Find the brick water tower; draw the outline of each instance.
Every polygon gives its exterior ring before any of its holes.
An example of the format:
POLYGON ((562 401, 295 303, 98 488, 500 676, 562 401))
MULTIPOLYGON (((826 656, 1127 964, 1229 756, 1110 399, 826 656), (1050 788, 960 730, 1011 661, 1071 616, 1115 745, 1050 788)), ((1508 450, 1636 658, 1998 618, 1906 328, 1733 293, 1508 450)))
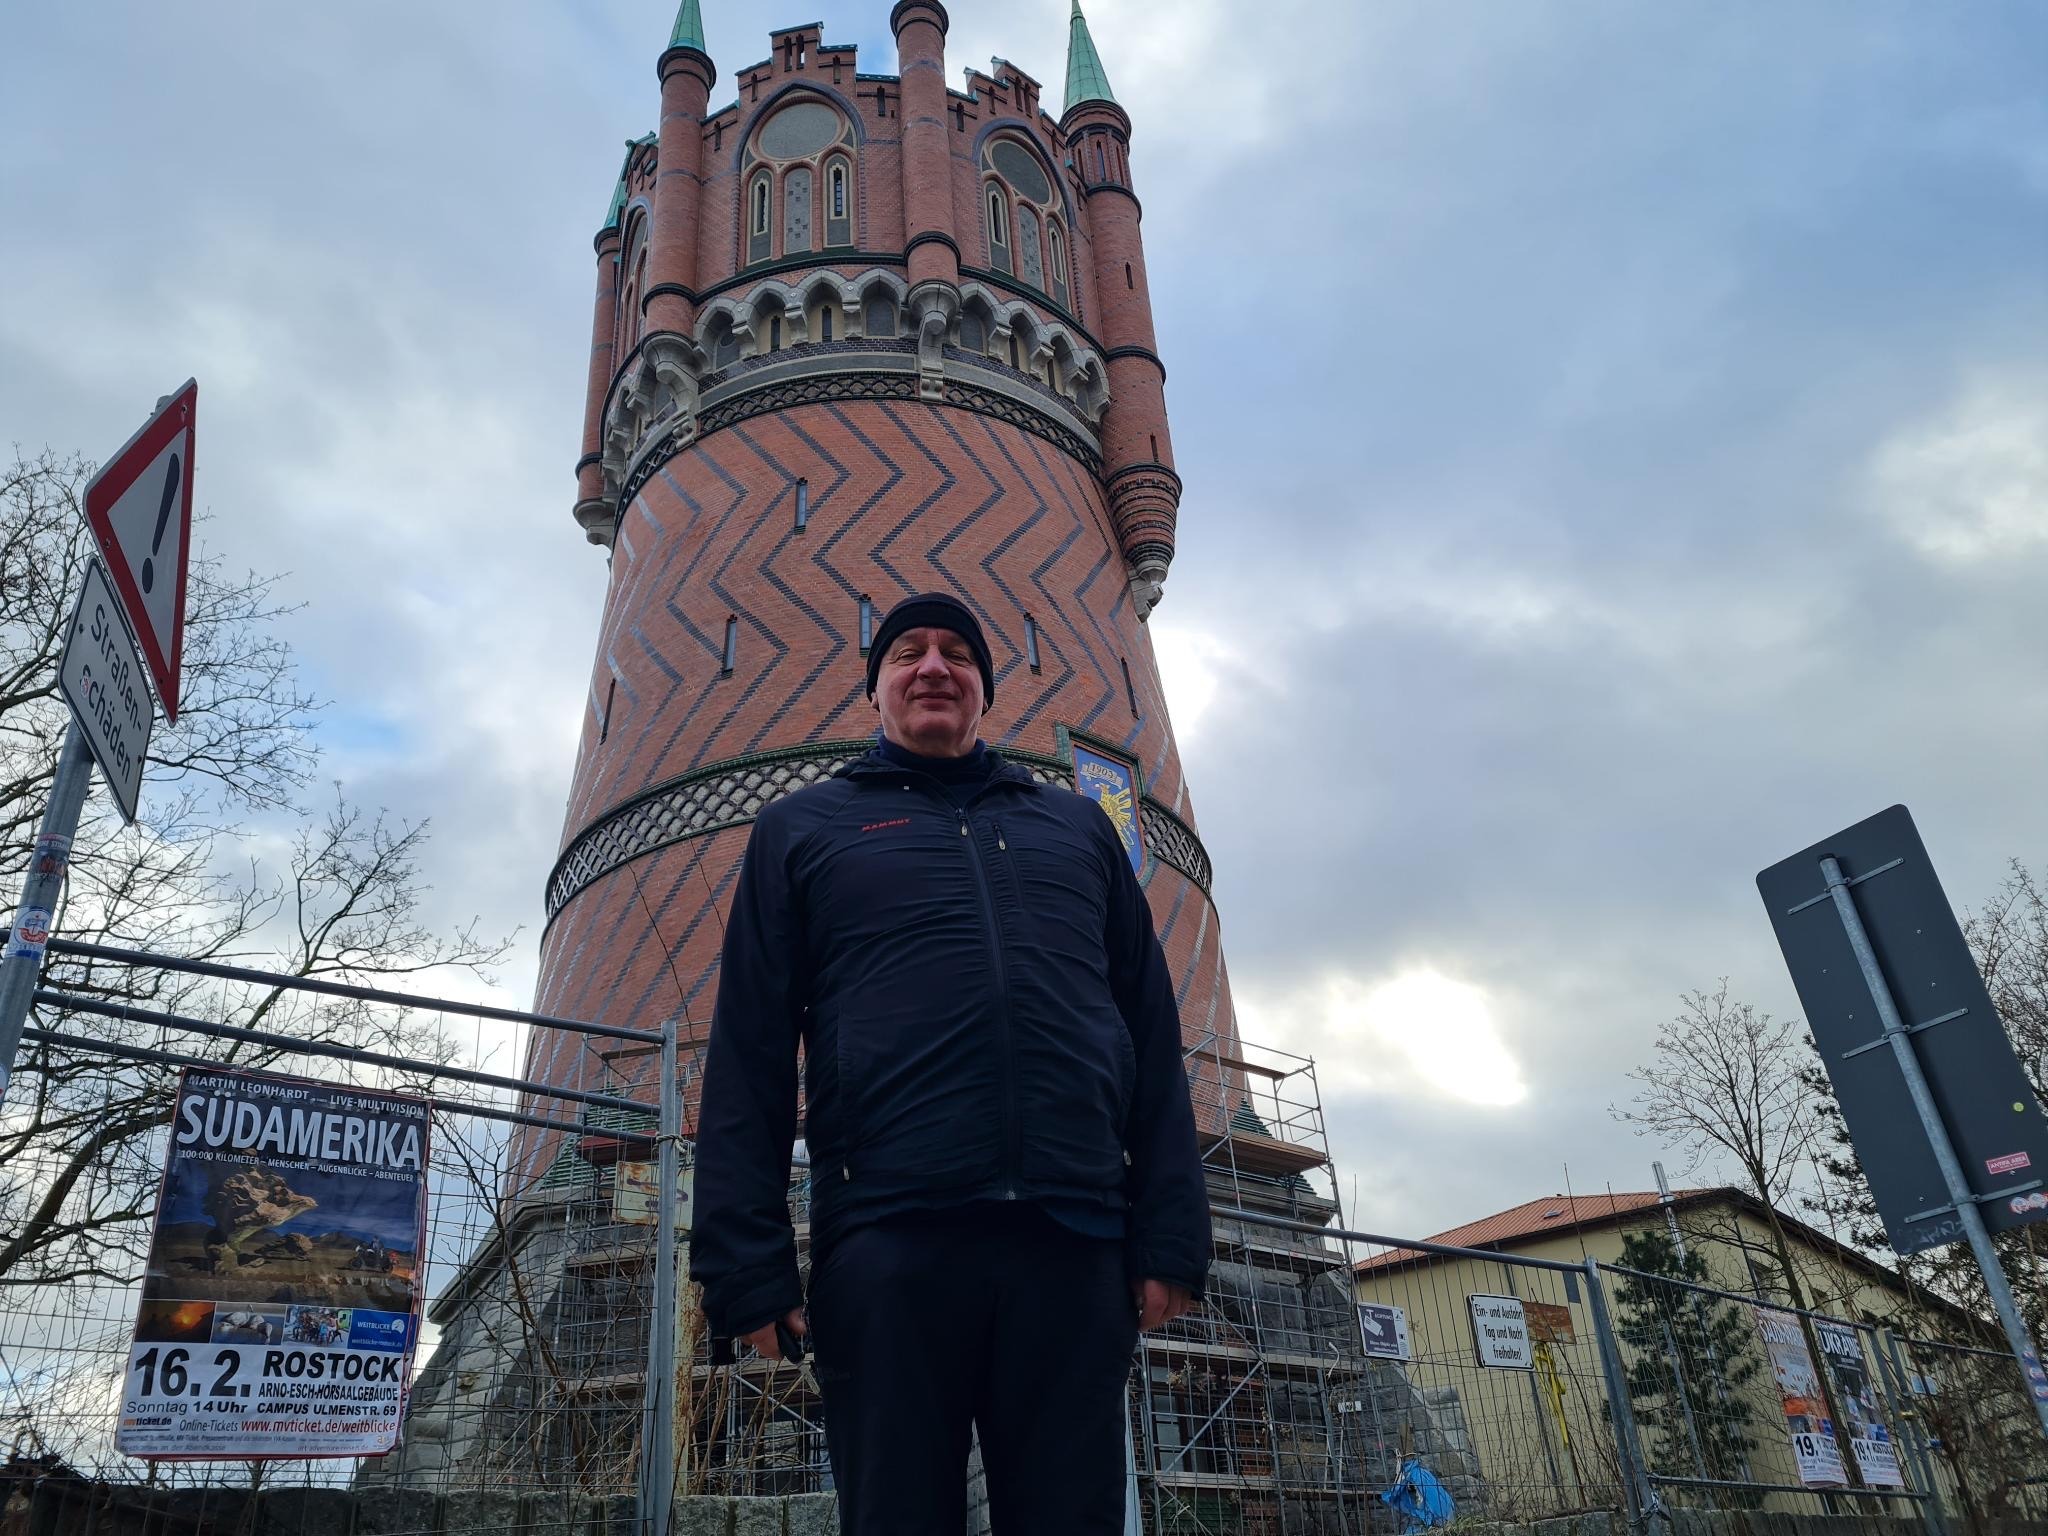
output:
MULTIPOLYGON (((854 48, 826 42, 815 24, 772 32, 768 58, 736 71, 738 100, 717 108, 697 0, 685 0, 660 65, 660 129, 629 145, 596 247, 596 305, 574 520, 611 569, 559 858, 548 880, 538 1010, 643 1027, 676 1015, 700 1052, 716 993, 722 925, 753 816, 764 802, 828 776, 867 749, 878 723, 864 692, 863 653, 881 613, 914 590, 953 591, 978 613, 995 656, 998 704, 984 725, 988 742, 1041 777, 1102 799, 1141 874, 1175 980, 1196 1077, 1234 1055, 1235 1027, 1210 885, 1148 629, 1173 557, 1179 492, 1129 154, 1133 124, 1114 97, 1076 0, 1061 115, 1045 110, 1037 81, 1004 60, 946 86, 947 9, 937 0, 898 0, 895 72, 862 72, 854 48)), ((538 1035, 529 1074, 563 1085, 646 1085, 579 1037, 538 1035)), ((542 1179, 570 1150, 542 1134, 520 1145, 521 1177, 542 1179)))

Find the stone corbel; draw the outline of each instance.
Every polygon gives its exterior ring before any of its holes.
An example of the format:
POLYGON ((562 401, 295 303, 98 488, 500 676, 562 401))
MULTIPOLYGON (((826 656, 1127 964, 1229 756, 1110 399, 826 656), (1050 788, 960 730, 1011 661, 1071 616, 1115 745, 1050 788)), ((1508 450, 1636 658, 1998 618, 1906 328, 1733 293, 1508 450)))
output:
POLYGON ((960 307, 959 292, 952 285, 938 282, 926 282, 911 290, 907 301, 917 348, 919 394, 922 399, 939 399, 944 397, 944 346, 960 307))

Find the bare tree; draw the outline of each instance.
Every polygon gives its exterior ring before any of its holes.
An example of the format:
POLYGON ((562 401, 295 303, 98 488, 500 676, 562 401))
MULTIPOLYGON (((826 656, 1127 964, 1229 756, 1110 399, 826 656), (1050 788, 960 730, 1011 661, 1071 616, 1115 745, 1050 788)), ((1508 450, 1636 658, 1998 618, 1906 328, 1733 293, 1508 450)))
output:
MULTIPOLYGON (((315 703, 299 684, 271 577, 235 574, 198 550, 188 580, 182 708, 175 727, 160 722, 152 742, 140 822, 129 828, 95 795, 78 830, 57 932, 64 937, 260 967, 289 975, 357 981, 446 970, 480 973, 505 955, 510 941, 480 937, 473 926, 441 935, 424 922, 420 858, 427 827, 361 811, 336 793, 323 810, 298 805, 317 767, 315 703)), ((125 1281, 137 1272, 157 1189, 153 1134, 168 1121, 172 1068, 116 1061, 43 1042, 24 1047, 0 1119, 0 1286, 125 1281)), ((55 689, 68 607, 89 551, 78 502, 92 466, 77 458, 17 453, 0 475, 0 876, 16 890, 49 789, 68 714, 55 689)), ((450 1051, 429 1018, 164 970, 52 956, 44 985, 129 1008, 264 1028, 299 1038, 435 1057, 450 1051)), ((32 1026, 260 1069, 289 1059, 276 1049, 167 1032, 140 1021, 38 1007, 32 1026)))
MULTIPOLYGON (((1726 977, 1712 993, 1697 991, 1681 996, 1681 1012, 1658 1031, 1653 1062, 1628 1074, 1639 1088, 1629 1107, 1612 1109, 1617 1118, 1686 1156, 1688 1175, 1709 1164, 1733 1167, 1740 1187, 1760 1204, 1764 1215, 1766 1262, 1791 1305, 1799 1310, 1808 1350, 1816 1364, 1826 1358, 1805 1312, 1816 1307, 1809 1278, 1790 1240, 1781 1211, 1810 1160, 1810 1147, 1816 1126, 1814 1097, 1801 1069, 1807 1065, 1804 1040, 1795 1020, 1777 1020, 1747 1002, 1731 999, 1726 977)), ((1709 1235, 1752 1253, 1756 1246, 1738 1220, 1709 1235)), ((1825 1369, 1818 1374, 1832 1421, 1844 1423, 1825 1369)), ((1861 1475, 1850 1458, 1851 1486, 1861 1486, 1861 1475)))

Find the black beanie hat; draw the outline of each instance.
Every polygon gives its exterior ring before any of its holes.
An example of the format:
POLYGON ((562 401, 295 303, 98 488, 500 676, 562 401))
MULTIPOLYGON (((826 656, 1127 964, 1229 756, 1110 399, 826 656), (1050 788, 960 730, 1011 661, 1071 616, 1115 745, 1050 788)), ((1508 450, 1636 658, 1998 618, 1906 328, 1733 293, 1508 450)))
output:
POLYGON ((942 628, 956 633, 966 641, 974 657, 984 685, 984 709, 994 706, 994 680, 991 653, 974 613, 956 599, 943 593, 926 593, 903 599, 890 609, 874 633, 867 657, 867 696, 873 699, 883 656, 894 640, 906 631, 927 627, 942 628))

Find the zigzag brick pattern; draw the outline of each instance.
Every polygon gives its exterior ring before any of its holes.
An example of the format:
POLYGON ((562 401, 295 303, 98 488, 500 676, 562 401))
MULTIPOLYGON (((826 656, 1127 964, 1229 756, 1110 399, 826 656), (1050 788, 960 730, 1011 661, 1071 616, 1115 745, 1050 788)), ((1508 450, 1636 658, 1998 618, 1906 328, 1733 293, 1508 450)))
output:
MULTIPOLYGON (((903 595, 928 588, 954 591, 978 611, 996 661, 996 704, 984 728, 990 744, 1053 757, 1061 725, 1117 747, 1140 765, 1146 793, 1194 824, 1148 633, 1136 615, 1099 480, 1043 438, 974 412, 914 401, 847 401, 758 416, 700 438, 648 479, 622 515, 562 845, 650 786, 748 754, 871 734, 877 719, 866 697, 858 615, 865 596, 878 616, 903 595), (1026 664, 1026 618, 1037 623, 1040 669, 1026 664), (733 667, 724 669, 728 619, 738 622, 733 667), (799 532, 796 509, 801 482, 808 516, 799 532)), ((673 1015, 685 1024, 686 1059, 703 1046, 713 1006, 723 917, 748 831, 744 824, 703 833, 618 864, 569 896, 545 933, 538 1010, 648 1028, 673 1015)), ((1179 868, 1151 858, 1147 888, 1190 1040, 1236 1038, 1215 912, 1204 889, 1179 868)), ((534 1038, 527 1070, 560 1085, 638 1088, 649 1076, 649 1058, 606 1063, 599 1042, 543 1031, 534 1038)), ((518 1144, 520 1174, 540 1175, 560 1150, 552 1133, 532 1133, 518 1144)), ((695 1068, 685 1094, 688 1123, 695 1124, 695 1068)))

